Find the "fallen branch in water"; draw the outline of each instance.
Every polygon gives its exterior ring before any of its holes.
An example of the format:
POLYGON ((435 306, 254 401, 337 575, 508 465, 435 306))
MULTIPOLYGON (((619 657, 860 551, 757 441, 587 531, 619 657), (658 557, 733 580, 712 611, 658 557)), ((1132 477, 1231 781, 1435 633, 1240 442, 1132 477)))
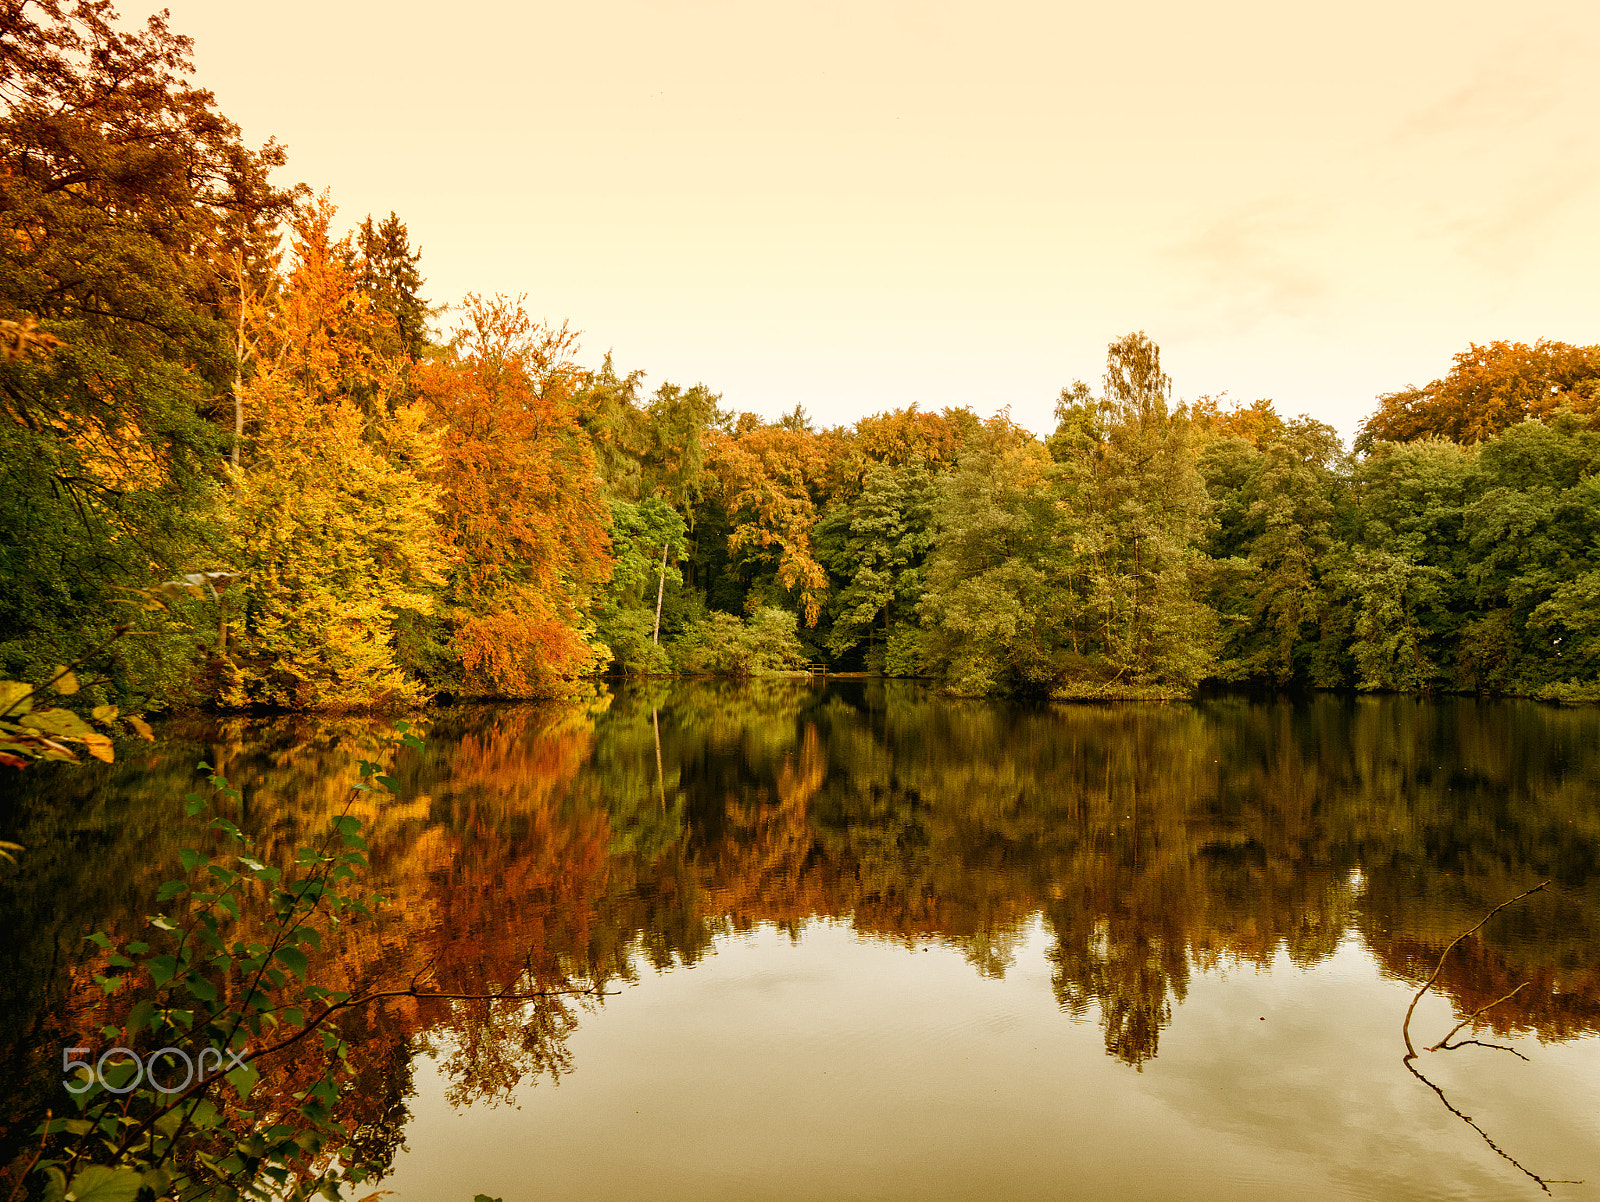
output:
MULTIPOLYGON (((1582 1180, 1544 1178, 1528 1169, 1498 1145, 1474 1119, 1454 1106, 1439 1086, 1422 1074, 1415 1064, 1418 1054, 1411 1041, 1409 1025, 1416 1006, 1438 979, 1449 955, 1457 945, 1481 929, 1496 913, 1544 889, 1552 883, 1549 879, 1491 909, 1476 925, 1456 937, 1444 950, 1433 972, 1413 997, 1406 1013, 1401 1030, 1407 1051, 1402 1061, 1409 1072, 1436 1094, 1449 1111, 1471 1127, 1494 1152, 1538 1185, 1543 1192, 1550 1194, 1551 1184, 1584 1184, 1582 1180)), ((1430 1052, 1456 1049, 1471 1045, 1506 1051, 1525 1061, 1527 1057, 1512 1047, 1468 1039, 1453 1044, 1449 1041, 1464 1028, 1474 1025, 1486 1012, 1516 996, 1529 982, 1524 982, 1501 997, 1477 1009, 1459 1022, 1439 1041, 1425 1049, 1430 1052)))
POLYGON ((1440 1087, 1422 1074, 1411 1061, 1415 1057, 1409 1056, 1403 1059, 1407 1069, 1434 1092, 1449 1111, 1473 1128, 1493 1151, 1537 1184, 1547 1194, 1551 1193, 1549 1186, 1553 1184, 1584 1184, 1582 1180, 1544 1178, 1528 1169, 1498 1145, 1483 1128, 1478 1125, 1472 1117, 1464 1113, 1453 1105, 1440 1087))
MULTIPOLYGON (((1502 910, 1544 889, 1553 882, 1547 879, 1536 886, 1496 906, 1475 925, 1455 938, 1444 950, 1432 974, 1414 996, 1406 1013, 1402 1028, 1402 1032, 1407 1051, 1406 1061, 1414 1059, 1417 1054, 1409 1034, 1409 1025, 1413 1012, 1422 998, 1436 982, 1451 951, 1461 942, 1479 930, 1496 914, 1502 910)), ((1511 994, 1475 1012, 1474 1018, 1515 994, 1518 990, 1513 990, 1511 994)), ((1428 1050, 1437 1050, 1451 1037, 1447 1035, 1445 1040, 1428 1050)), ((1450 1034, 1460 1029, 1460 1024, 1450 1034)))
POLYGON ((1475 1024, 1479 1017, 1489 1010, 1512 998, 1529 983, 1523 982, 1505 995, 1476 1010, 1466 1018, 1457 1023, 1446 1036, 1437 1043, 1426 1049, 1431 1052, 1441 1050, 1451 1050, 1471 1044, 1509 1051, 1523 1059, 1528 1059, 1513 1048, 1501 1045, 1490 1044, 1474 1039, 1465 1040, 1457 1044, 1451 1044, 1449 1040, 1465 1027, 1475 1024))

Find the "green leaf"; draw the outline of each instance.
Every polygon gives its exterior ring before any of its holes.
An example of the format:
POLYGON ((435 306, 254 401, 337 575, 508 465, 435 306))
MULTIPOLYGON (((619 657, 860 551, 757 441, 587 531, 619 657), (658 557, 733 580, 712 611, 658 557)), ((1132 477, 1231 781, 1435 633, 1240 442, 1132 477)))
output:
POLYGON ((27 713, 31 707, 32 686, 13 681, 0 681, 0 713, 6 713, 12 717, 27 713))
POLYGON ((134 1202, 143 1184, 142 1173, 132 1168, 111 1168, 103 1166, 92 1166, 81 1171, 73 1179, 66 1195, 69 1202, 134 1202))
POLYGON ((217 991, 214 985, 203 978, 195 977, 188 980, 185 985, 189 993, 202 1001, 211 1002, 217 999, 217 991))
POLYGON ((136 1003, 129 1015, 126 1026, 131 1036, 139 1031, 149 1022, 154 1011, 154 1006, 152 1001, 147 998, 136 1003))
POLYGON ((192 871, 199 864, 202 858, 198 850, 190 848, 181 848, 179 854, 185 872, 192 871))
POLYGON ((67 709, 53 708, 30 712, 22 721, 22 725, 46 734, 81 740, 92 736, 101 738, 75 713, 67 709))
POLYGON ((177 961, 172 955, 161 955, 149 959, 147 966, 157 989, 163 987, 175 976, 177 969, 177 961))
POLYGON ((110 947, 110 939, 104 932, 96 932, 86 936, 86 940, 92 942, 103 949, 110 947))
POLYGON ((299 948, 287 946, 278 949, 274 954, 274 958, 283 964, 304 981, 308 962, 306 956, 299 948))
POLYGON ((188 887, 184 881, 169 881, 164 883, 158 888, 157 898, 158 902, 164 902, 170 900, 186 891, 188 887))
POLYGON ((143 1174, 144 1184, 150 1188, 153 1193, 159 1197, 164 1195, 168 1188, 176 1178, 175 1172, 170 1168, 164 1166, 146 1170, 143 1174))
POLYGON ((235 1090, 241 1101, 246 1100, 259 1081, 260 1073, 251 1065, 247 1064, 233 1070, 225 1075, 225 1079, 235 1090))

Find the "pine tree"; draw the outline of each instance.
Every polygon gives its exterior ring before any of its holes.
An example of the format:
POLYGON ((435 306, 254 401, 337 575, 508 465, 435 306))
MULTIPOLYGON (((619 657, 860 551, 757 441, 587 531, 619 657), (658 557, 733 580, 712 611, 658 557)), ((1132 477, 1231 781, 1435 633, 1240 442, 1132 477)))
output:
POLYGON ((392 210, 387 218, 377 224, 369 214, 355 230, 354 246, 356 253, 354 264, 356 283, 377 311, 388 315, 392 319, 399 354, 412 361, 422 358, 429 345, 427 323, 431 310, 419 293, 425 282, 418 269, 422 251, 411 249, 407 228, 392 210))

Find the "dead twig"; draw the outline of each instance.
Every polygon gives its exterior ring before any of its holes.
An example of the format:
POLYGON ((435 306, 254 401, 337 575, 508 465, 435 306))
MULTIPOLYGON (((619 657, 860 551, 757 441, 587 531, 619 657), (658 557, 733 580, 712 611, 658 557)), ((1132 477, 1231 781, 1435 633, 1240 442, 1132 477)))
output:
POLYGON ((1451 951, 1461 942, 1479 930, 1496 914, 1502 910, 1544 889, 1553 882, 1547 879, 1536 886, 1496 906, 1475 925, 1455 938, 1444 950, 1432 974, 1414 996, 1406 1013, 1402 1028, 1402 1032, 1407 1051, 1407 1061, 1414 1059, 1417 1054, 1409 1035, 1409 1025, 1413 1013, 1420 1000, 1436 982, 1451 951))
MULTIPOLYGON (((1545 1178, 1533 1172, 1500 1147, 1474 1119, 1454 1106, 1440 1087, 1420 1072, 1415 1063, 1418 1055, 1409 1035, 1409 1025, 1416 1006, 1438 979, 1449 955, 1458 944, 1481 929, 1498 912, 1548 887, 1553 881, 1545 880, 1538 885, 1494 907, 1475 925, 1456 937, 1444 950, 1433 972, 1413 997, 1406 1013, 1401 1030, 1407 1051, 1402 1061, 1408 1071, 1437 1095, 1446 1108, 1473 1129, 1494 1152, 1535 1183, 1548 1195, 1552 1184, 1584 1184, 1581 1180, 1545 1178)), ((1425 1051, 1453 1050, 1471 1045, 1507 1051, 1527 1062, 1527 1057, 1512 1047, 1468 1039, 1453 1044, 1449 1041, 1464 1028, 1474 1025, 1483 1014, 1510 999, 1527 986, 1526 981, 1503 996, 1477 1009, 1455 1025, 1445 1037, 1425 1051)))
MULTIPOLYGON (((1447 1050, 1473 1043, 1480 1043, 1476 1040, 1469 1040, 1453 1045, 1448 1041, 1464 1027, 1475 1024, 1478 1018, 1487 1011, 1512 998, 1526 986, 1528 982, 1524 982, 1502 997, 1476 1010, 1470 1015, 1456 1024, 1446 1036, 1437 1043, 1426 1049, 1430 1051, 1447 1050)), ((1481 1044, 1487 1047, 1498 1047, 1501 1045, 1481 1044)), ((1502 1050, 1513 1050, 1506 1048, 1502 1050)))
POLYGON ((1407 1057, 1404 1062, 1408 1070, 1436 1094, 1447 1109, 1473 1128, 1491 1149, 1534 1182, 1547 1194, 1551 1193, 1549 1186, 1553 1184, 1584 1184, 1582 1180, 1544 1178, 1528 1169, 1498 1145, 1474 1120, 1453 1105, 1440 1087, 1426 1077, 1411 1063, 1412 1057, 1407 1057))

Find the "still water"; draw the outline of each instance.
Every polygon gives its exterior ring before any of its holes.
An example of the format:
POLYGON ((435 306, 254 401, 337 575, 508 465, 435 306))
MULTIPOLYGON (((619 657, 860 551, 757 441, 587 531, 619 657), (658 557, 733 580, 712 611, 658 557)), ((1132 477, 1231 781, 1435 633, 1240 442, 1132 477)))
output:
MULTIPOLYGON (((1214 698, 1190 706, 1036 707, 945 701, 912 684, 781 681, 604 689, 578 706, 454 709, 431 715, 425 750, 394 759, 399 799, 364 807, 376 883, 393 904, 339 947, 335 975, 359 987, 425 976, 447 992, 488 992, 508 984, 597 991, 525 1002, 397 1002, 360 1019, 360 1077, 344 1111, 400 1202, 556 1195, 592 1198, 1600 1198, 1600 709, 1467 700, 1214 698), (1503 901, 1549 878, 1551 887, 1506 910, 1453 951, 1411 1021, 1419 1049, 1506 994, 1457 1038, 1480 1042, 1403 1061, 1405 1010, 1450 941, 1503 901)), ((203 755, 242 788, 237 817, 267 855, 284 855, 338 811, 355 761, 372 756, 383 724, 346 720, 171 725, 161 746, 114 764, 6 779, 0 833, 31 849, 0 882, 0 1120, 14 1132, 60 1088, 49 1053, 99 1021, 79 948, 88 928, 132 934, 181 847, 202 839, 181 802, 203 755)))

